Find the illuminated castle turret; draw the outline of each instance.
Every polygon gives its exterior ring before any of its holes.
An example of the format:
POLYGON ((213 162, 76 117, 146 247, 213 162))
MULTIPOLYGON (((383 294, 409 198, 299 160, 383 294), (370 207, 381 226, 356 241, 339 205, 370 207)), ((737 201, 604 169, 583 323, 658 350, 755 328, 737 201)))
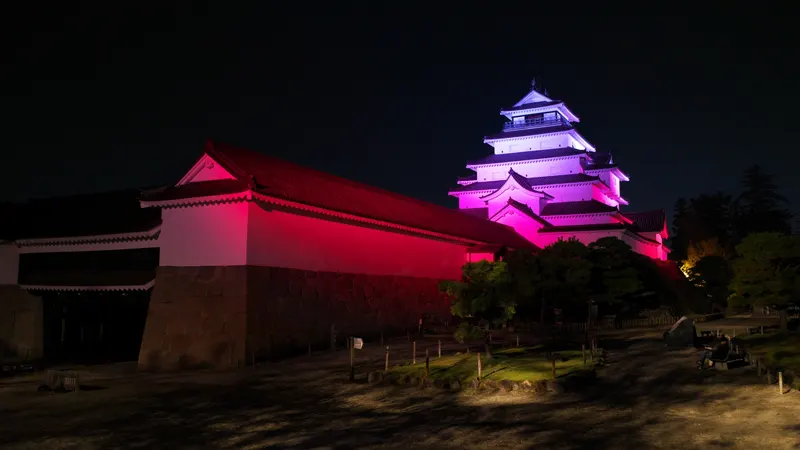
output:
POLYGON ((459 208, 464 212, 508 225, 541 248, 558 240, 573 237, 587 244, 603 237, 614 236, 626 242, 636 251, 656 259, 666 260, 669 249, 662 243, 668 236, 665 212, 661 210, 637 213, 622 211, 621 207, 629 204, 621 195, 620 183, 631 180, 615 163, 609 153, 599 153, 573 126, 580 120, 562 101, 552 99, 534 88, 511 108, 504 108, 500 113, 508 119, 500 133, 485 137, 484 142, 494 147, 494 153, 484 158, 468 162, 466 167, 476 173, 458 180, 459 186, 448 192, 459 199, 459 208))

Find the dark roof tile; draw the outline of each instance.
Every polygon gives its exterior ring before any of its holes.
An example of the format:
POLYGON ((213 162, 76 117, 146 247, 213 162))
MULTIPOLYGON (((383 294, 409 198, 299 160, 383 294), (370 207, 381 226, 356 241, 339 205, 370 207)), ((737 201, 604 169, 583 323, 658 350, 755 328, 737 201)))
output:
POLYGON ((467 162, 467 166, 471 166, 504 163, 536 160, 541 159, 570 156, 585 154, 586 150, 580 150, 568 147, 554 149, 529 151, 505 154, 494 154, 480 159, 467 162))
POLYGON ((557 125, 557 126, 537 128, 527 129, 515 131, 508 131, 499 133, 485 137, 485 141, 489 141, 503 139, 537 135, 565 131, 573 129, 572 125, 557 125))
POLYGON ((471 208, 459 209, 460 212, 476 217, 479 217, 483 219, 488 219, 488 207, 484 207, 482 208, 471 208))
POLYGON ((143 192, 141 199, 144 201, 162 201, 220 195, 240 193, 248 190, 248 183, 235 179, 225 179, 221 180, 214 180, 191 183, 179 186, 170 186, 143 192))
POLYGON ((633 225, 640 231, 645 232, 659 232, 664 229, 666 222, 666 214, 664 210, 651 210, 653 211, 637 212, 623 212, 623 215, 633 221, 633 225))
POLYGON ((534 220, 546 227, 553 226, 549 222, 533 212, 533 210, 528 206, 511 198, 508 199, 508 204, 522 212, 527 215, 534 220))
POLYGON ((476 181, 477 179, 477 173, 473 173, 473 174, 465 176, 462 176, 458 177, 458 181, 460 182, 471 181, 476 181))
POLYGON ((511 228, 462 213, 457 210, 418 200, 388 191, 342 178, 245 149, 209 142, 205 152, 239 180, 252 180, 258 192, 264 195, 338 212, 466 239, 518 248, 535 248, 532 244, 511 228))

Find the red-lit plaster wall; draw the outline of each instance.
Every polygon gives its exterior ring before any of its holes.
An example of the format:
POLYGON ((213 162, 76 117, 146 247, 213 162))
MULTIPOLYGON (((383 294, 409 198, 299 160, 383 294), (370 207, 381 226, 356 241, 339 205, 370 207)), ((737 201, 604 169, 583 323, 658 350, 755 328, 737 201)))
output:
POLYGON ((247 261, 248 202, 164 209, 162 213, 163 222, 160 236, 158 241, 160 245, 160 266, 172 266, 185 267, 245 265, 247 261))
POLYGON ((269 208, 257 203, 248 203, 249 222, 247 228, 247 265, 291 268, 314 271, 323 271, 378 275, 388 275, 445 279, 456 278, 460 275, 465 256, 465 246, 425 238, 293 214, 269 208))

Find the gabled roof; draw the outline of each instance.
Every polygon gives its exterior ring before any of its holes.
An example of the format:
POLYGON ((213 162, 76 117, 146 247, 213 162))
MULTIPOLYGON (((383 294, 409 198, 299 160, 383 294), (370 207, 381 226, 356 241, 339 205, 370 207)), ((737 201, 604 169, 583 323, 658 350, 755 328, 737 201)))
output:
POLYGON ((493 192, 480 198, 489 202, 509 189, 514 189, 518 188, 529 193, 528 195, 532 194, 540 198, 545 197, 550 199, 554 198, 546 193, 534 189, 525 177, 517 173, 513 169, 509 169, 509 176, 503 184, 493 192))
POLYGON ((624 212, 623 215, 631 220, 633 224, 639 231, 646 232, 662 232, 666 226, 666 214, 664 210, 651 210, 653 211, 635 212, 624 212))
POLYGON ((173 186, 167 186, 142 192, 141 199, 145 201, 160 201, 190 198, 194 198, 230 194, 234 194, 244 192, 249 189, 249 185, 247 181, 236 179, 221 179, 189 183, 173 186))
POLYGON ((584 150, 580 150, 569 147, 543 150, 537 150, 514 153, 502 154, 493 154, 480 159, 467 162, 467 167, 525 161, 532 161, 542 159, 582 155, 588 153, 584 150))
POLYGON ((521 212, 532 219, 544 226, 549 228, 552 224, 538 215, 534 213, 532 209, 528 206, 509 197, 507 206, 502 209, 504 209, 507 207, 511 207, 521 212))
POLYGON ((519 101, 513 106, 516 107, 524 105, 541 102, 549 102, 554 100, 550 98, 536 90, 534 86, 520 101, 519 101))
POLYGON ((541 213, 542 216, 573 215, 583 214, 602 213, 615 212, 619 210, 617 208, 600 202, 595 200, 590 200, 588 201, 579 201, 567 202, 549 203, 544 206, 541 213))
MULTIPOLYGON (((503 245, 514 248, 530 248, 534 246, 511 228, 447 208, 339 177, 252 151, 219 143, 208 142, 204 151, 241 183, 247 183, 249 190, 266 197, 334 212, 474 241, 503 245)), ((150 202, 188 198, 198 195, 189 185, 173 187, 151 194, 142 200, 150 202)), ((210 195, 214 186, 226 194, 236 186, 221 183, 213 186, 208 182, 201 182, 203 188, 198 188, 203 195, 210 195)))
POLYGON ((522 104, 508 108, 503 108, 502 111, 509 112, 530 109, 551 106, 557 105, 563 102, 559 100, 552 100, 548 101, 541 101, 522 104))
MULTIPOLYGON (((524 178, 528 185, 532 187, 574 183, 582 183, 586 182, 599 181, 599 177, 580 173, 572 174, 557 175, 541 177, 524 178)), ((454 188, 450 190, 451 193, 493 190, 499 189, 507 182, 505 180, 490 181, 478 182, 454 188)), ((517 176, 521 177, 518 173, 517 176)))

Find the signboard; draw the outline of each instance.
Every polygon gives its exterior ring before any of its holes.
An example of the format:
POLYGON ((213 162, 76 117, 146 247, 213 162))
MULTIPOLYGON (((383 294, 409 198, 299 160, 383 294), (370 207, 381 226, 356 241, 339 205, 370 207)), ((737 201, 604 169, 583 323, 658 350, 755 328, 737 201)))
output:
POLYGON ((353 348, 360 350, 362 349, 364 344, 362 338, 353 337, 353 348))

